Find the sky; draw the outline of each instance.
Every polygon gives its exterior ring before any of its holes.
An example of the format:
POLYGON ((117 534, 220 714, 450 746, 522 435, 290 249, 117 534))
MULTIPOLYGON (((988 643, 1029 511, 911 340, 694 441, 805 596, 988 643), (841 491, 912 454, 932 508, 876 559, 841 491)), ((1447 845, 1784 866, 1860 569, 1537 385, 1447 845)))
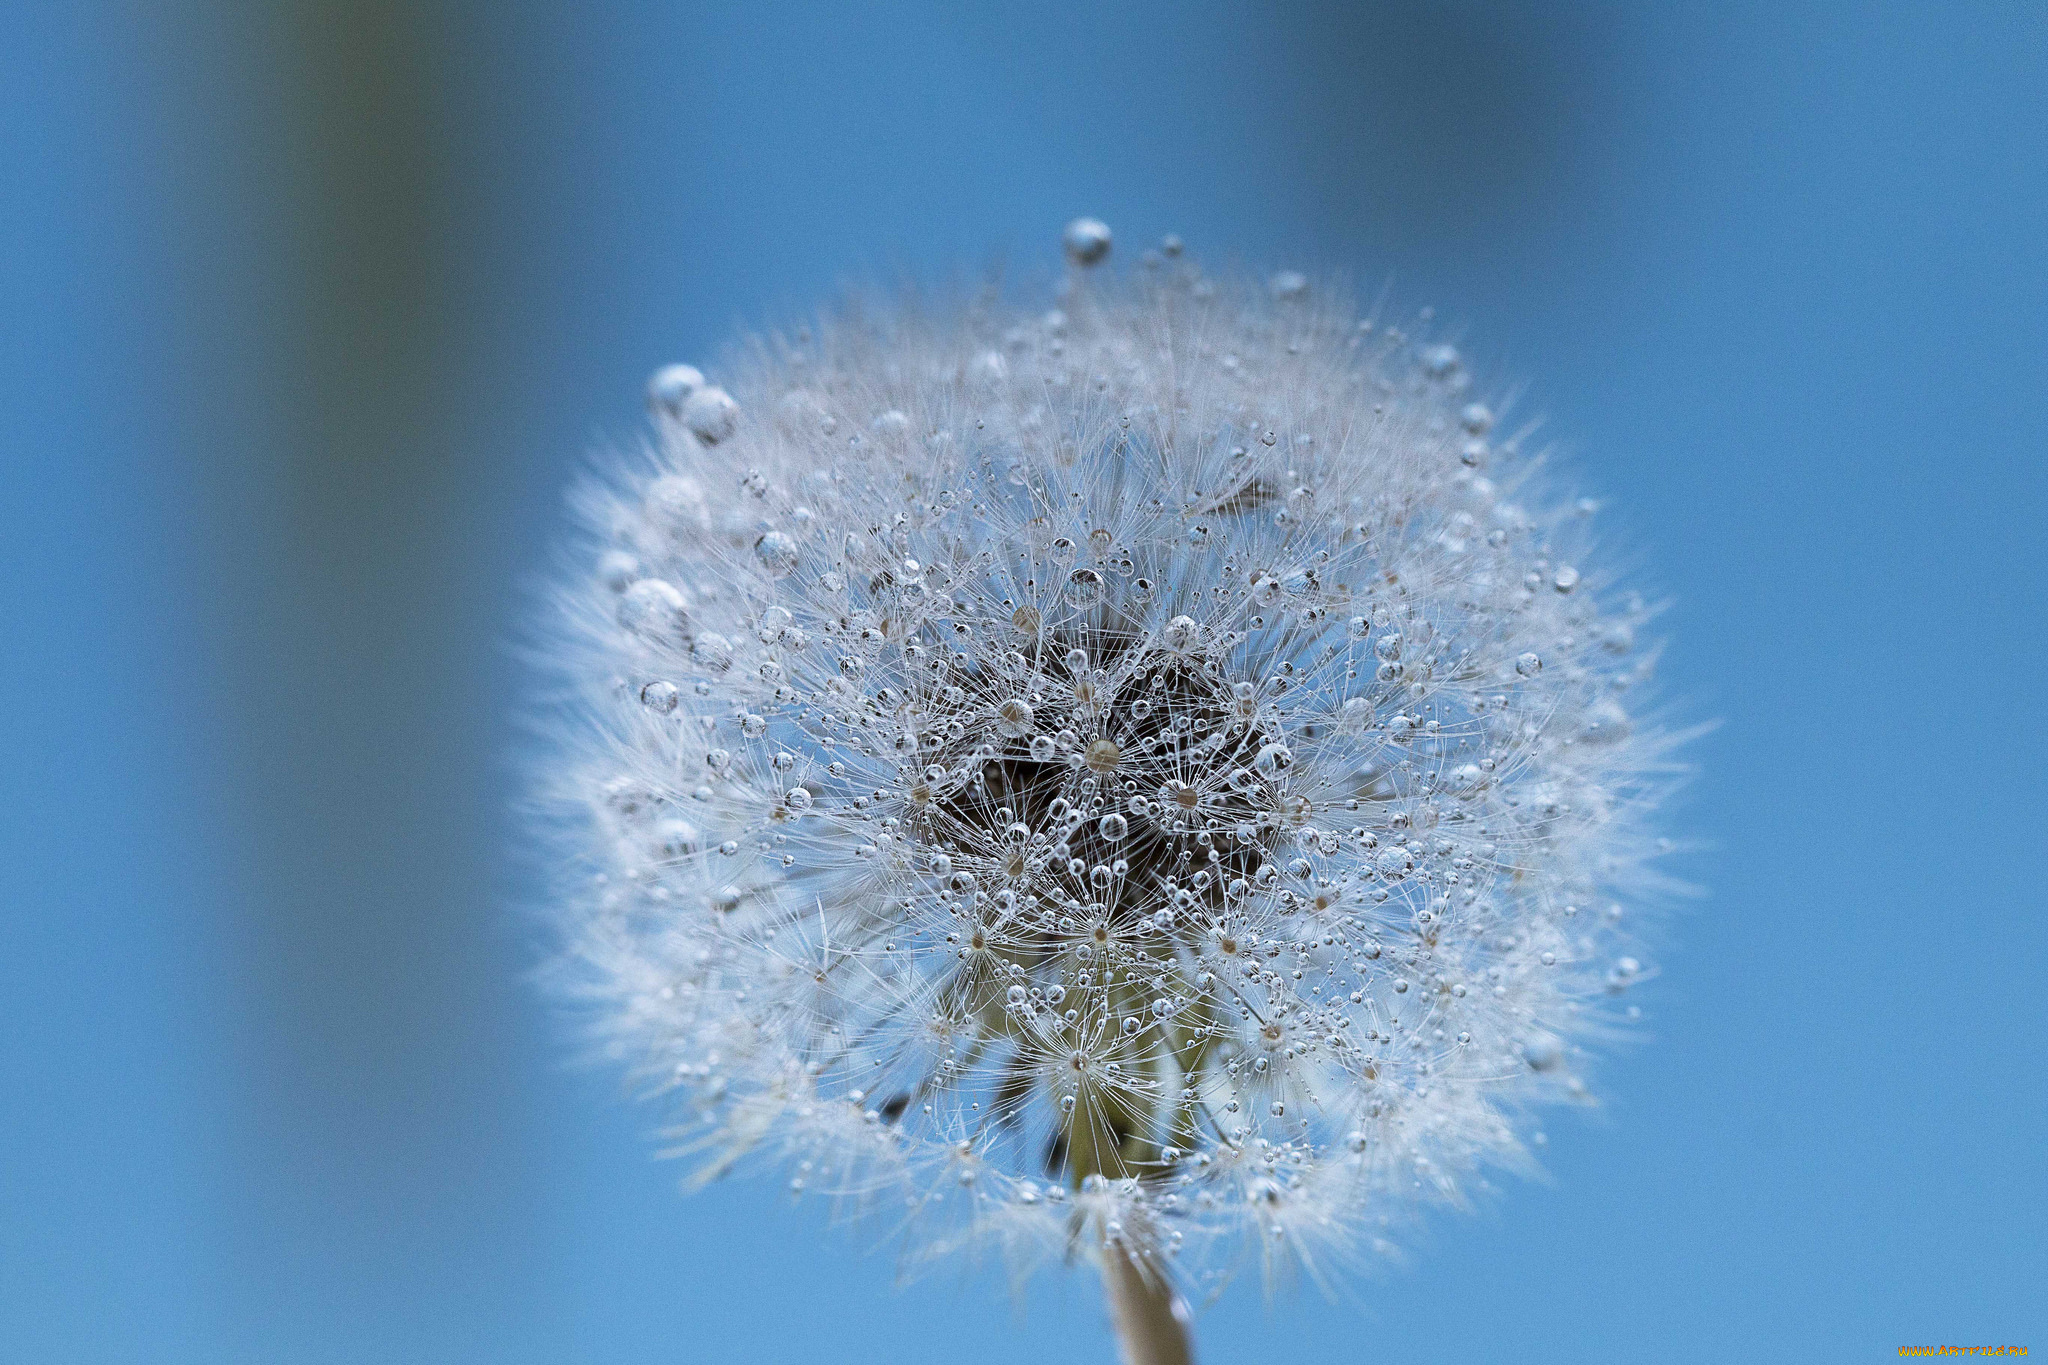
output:
POLYGON ((2048 20, 2032 6, 1028 5, 285 4, 263 11, 177 5, 21 4, 0 20, 0 628, 0 1360, 217 1362, 1008 1361, 1111 1358, 1097 1286, 1055 1269, 1015 1296, 988 1270, 900 1281, 885 1228, 837 1226, 763 1174, 685 1196, 617 1077, 579 1064, 571 1033, 534 986, 536 874, 515 822, 522 628, 562 524, 561 490, 594 453, 637 437, 644 377, 858 286, 1052 274, 1061 224, 1084 212, 1111 223, 1120 258, 1172 231, 1205 263, 1344 274, 1391 315, 1431 306, 1480 373, 1517 386, 1646 590, 1670 600, 1660 674, 1675 717, 1715 723, 1670 822, 1699 895, 1664 908, 1640 1041, 1605 1062, 1599 1108, 1549 1115, 1543 1174, 1430 1226, 1334 1301, 1237 1285, 1196 1322, 1203 1359, 1867 1361, 1909 1345, 2048 1344, 2048 1062, 2043 1059, 2043 516, 2048 513, 2048 20))

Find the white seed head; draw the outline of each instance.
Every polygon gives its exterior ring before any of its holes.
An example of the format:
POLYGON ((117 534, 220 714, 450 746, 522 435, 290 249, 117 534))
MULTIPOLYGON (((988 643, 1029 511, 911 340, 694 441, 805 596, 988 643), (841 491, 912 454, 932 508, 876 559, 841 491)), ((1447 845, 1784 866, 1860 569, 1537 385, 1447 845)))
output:
MULTIPOLYGON (((1288 272, 1264 282, 1208 278, 1177 258, 1126 282, 1091 274, 1051 313, 979 297, 950 311, 861 307, 753 351, 715 386, 685 366, 655 376, 656 445, 583 498, 594 544, 561 595, 560 665, 581 701, 558 712, 549 780, 587 881, 562 895, 566 972, 618 1056, 685 1103, 680 1135, 713 1174, 752 1154, 789 1163, 793 1188, 907 1208, 926 1248, 1057 1246, 1083 1226, 1141 1256, 1226 1264, 1239 1242, 1278 1262, 1320 1246, 1377 1245, 1390 1216, 1462 1193, 1483 1165, 1517 1158, 1532 1103, 1583 1097, 1585 1044, 1649 970, 1617 913, 1579 914, 1647 889, 1671 741, 1641 719, 1644 606, 1605 577, 1581 509, 1541 486, 1453 349, 1357 322, 1331 290, 1288 272)), ((1084 219, 1066 234, 1076 262, 1100 260, 1108 230, 1084 219)))

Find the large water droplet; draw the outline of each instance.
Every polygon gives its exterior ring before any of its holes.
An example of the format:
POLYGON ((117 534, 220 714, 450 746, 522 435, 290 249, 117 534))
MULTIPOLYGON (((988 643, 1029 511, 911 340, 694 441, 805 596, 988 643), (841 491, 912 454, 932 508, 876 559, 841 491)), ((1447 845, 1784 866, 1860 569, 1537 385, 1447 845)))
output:
POLYGON ((660 680, 645 683, 640 692, 640 699, 647 708, 661 715, 669 715, 674 713, 679 703, 679 692, 672 682, 660 680))
POLYGON ((1065 228, 1062 239, 1064 251, 1068 259, 1076 265, 1087 267, 1096 265, 1107 256, 1111 248, 1112 238, 1110 228, 1099 219, 1083 217, 1071 221, 1065 228))
POLYGON ((755 552, 758 560, 771 577, 779 579, 788 576, 796 568, 799 561, 799 550, 794 540, 786 534, 778 531, 771 531, 761 536, 755 543, 755 552))
POLYGON ((617 616, 620 625, 646 640, 659 643, 674 642, 687 633, 688 621, 685 598, 674 585, 663 579, 641 579, 629 585, 621 596, 617 616))
POLYGON ((737 402, 723 389, 715 386, 704 386, 692 393, 684 404, 681 416, 684 424, 705 445, 713 445, 730 437, 736 431, 739 409, 737 402))
POLYGON ((646 396, 650 412, 673 419, 679 419, 689 398, 705 385, 704 375, 695 367, 685 364, 671 364, 656 371, 648 381, 646 396))

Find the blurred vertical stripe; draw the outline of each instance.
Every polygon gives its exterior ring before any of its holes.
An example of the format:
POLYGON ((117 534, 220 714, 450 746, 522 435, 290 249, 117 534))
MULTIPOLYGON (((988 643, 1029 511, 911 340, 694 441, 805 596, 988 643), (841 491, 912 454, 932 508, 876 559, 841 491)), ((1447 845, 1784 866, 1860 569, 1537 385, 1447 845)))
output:
POLYGON ((466 261, 488 250, 479 127, 463 119, 455 16, 438 4, 301 0, 259 25, 277 123, 261 145, 285 270, 266 299, 277 346, 262 361, 278 439, 253 472, 263 505, 247 545, 225 540, 217 570, 233 610, 224 660, 234 762, 228 773, 240 844, 232 1037, 241 1089, 234 1114, 238 1325, 253 1358, 301 1361, 511 1359, 538 1350, 530 1326, 546 1310, 530 1112, 520 1077, 542 1065, 541 1045, 520 1028, 523 955, 505 929, 498 888, 504 604, 491 532, 491 470, 468 411, 483 343, 471 325, 490 310, 466 261))

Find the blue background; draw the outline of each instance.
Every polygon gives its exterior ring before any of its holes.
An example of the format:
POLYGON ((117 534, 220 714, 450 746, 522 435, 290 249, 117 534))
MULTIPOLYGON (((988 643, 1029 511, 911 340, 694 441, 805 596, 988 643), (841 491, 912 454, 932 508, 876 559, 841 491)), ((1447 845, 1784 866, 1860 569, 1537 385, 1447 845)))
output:
POLYGON ((1436 1219, 1407 1262, 1363 1277, 1346 1303, 1237 1288, 1199 1324, 1205 1360, 1878 1360, 1911 1343, 2048 1345, 2043 973, 2044 521, 2048 501, 2048 21, 2038 5, 1246 6, 568 6, 297 2, 272 6, 22 4, 0 23, 0 1027, 0 1357, 12 1362, 1108 1361, 1096 1286, 1050 1275, 1015 1313, 992 1273, 894 1283, 892 1255, 753 1179, 683 1199, 614 1077, 573 1067, 566 1033, 531 989, 511 793, 519 620, 578 459, 637 430, 642 375, 856 281, 1050 267, 1062 222, 1092 212, 1114 225, 1120 258, 1171 230, 1208 262, 1342 269, 1463 336, 1483 372, 1520 381, 1673 610, 1664 676, 1687 716, 1720 718, 1674 826, 1713 845, 1680 867, 1712 892, 1675 912, 1663 977, 1642 993, 1652 1040, 1607 1067, 1605 1108, 1551 1119, 1547 1183, 1517 1183, 1473 1217, 1436 1219))

